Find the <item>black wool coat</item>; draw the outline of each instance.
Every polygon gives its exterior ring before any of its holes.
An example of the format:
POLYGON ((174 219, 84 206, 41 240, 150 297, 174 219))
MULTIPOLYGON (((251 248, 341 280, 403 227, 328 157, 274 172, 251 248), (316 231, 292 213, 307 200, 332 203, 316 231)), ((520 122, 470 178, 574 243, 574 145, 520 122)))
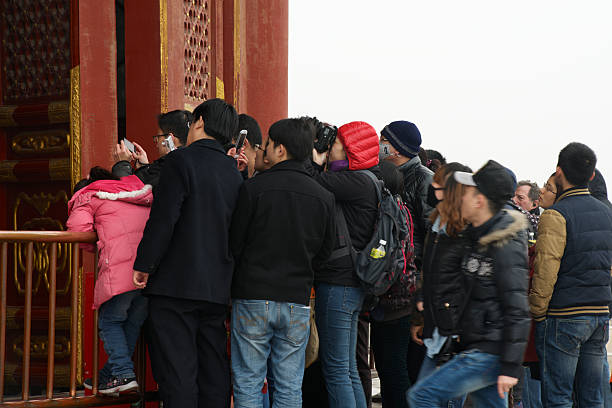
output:
POLYGON ((228 156, 218 142, 208 139, 201 139, 184 148, 169 153, 166 157, 149 218, 138 249, 134 269, 150 274, 144 293, 223 304, 229 304, 231 281, 234 264, 229 245, 229 230, 240 187, 243 181, 234 159, 228 156))

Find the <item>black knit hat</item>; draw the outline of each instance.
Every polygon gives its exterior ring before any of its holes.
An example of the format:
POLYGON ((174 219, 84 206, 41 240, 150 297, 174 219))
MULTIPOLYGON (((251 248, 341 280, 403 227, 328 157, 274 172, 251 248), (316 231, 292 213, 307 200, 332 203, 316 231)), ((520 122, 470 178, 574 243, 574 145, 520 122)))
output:
POLYGON ((394 121, 389 124, 381 131, 381 135, 385 137, 400 154, 407 157, 412 158, 418 155, 422 140, 420 132, 416 125, 407 121, 394 121))
POLYGON ((489 160, 484 166, 475 173, 455 172, 453 175, 456 181, 462 184, 476 187, 480 192, 493 202, 498 204, 506 202, 513 197, 515 192, 514 183, 507 169, 496 161, 489 160))

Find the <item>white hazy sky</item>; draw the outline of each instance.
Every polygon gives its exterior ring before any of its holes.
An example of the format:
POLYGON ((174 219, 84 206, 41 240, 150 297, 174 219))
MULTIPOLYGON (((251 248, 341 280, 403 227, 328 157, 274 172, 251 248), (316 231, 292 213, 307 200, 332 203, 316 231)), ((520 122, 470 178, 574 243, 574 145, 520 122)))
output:
POLYGON ((519 179, 531 179, 541 185, 554 170, 559 152, 568 142, 579 141, 594 149, 598 157, 598 166, 612 190, 612 5, 611 0, 516 0, 509 2, 486 0, 378 0, 289 0, 289 116, 310 115, 337 125, 356 120, 367 121, 379 131, 390 121, 402 119, 414 122, 420 129, 424 147, 438 150, 450 161, 461 161, 475 170, 491 158, 513 169, 519 179))

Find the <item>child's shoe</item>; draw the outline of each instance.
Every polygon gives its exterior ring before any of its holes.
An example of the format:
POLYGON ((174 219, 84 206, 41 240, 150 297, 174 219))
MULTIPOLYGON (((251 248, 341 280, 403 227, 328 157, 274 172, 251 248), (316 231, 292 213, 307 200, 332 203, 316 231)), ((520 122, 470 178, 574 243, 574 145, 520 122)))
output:
POLYGON ((99 393, 104 395, 115 394, 122 392, 134 391, 138 388, 138 384, 135 377, 129 378, 122 378, 114 377, 102 385, 101 383, 98 388, 99 393))

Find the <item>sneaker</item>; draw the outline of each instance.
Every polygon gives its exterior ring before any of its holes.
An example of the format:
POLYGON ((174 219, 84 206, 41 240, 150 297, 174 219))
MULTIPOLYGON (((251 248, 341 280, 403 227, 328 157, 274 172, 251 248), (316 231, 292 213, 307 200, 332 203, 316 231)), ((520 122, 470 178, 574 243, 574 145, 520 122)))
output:
MULTIPOLYGON (((83 384, 84 388, 88 390, 92 390, 93 386, 93 380, 92 378, 88 378, 84 380, 83 384)), ((100 378, 99 377, 98 383, 99 381, 99 385, 107 382, 109 380, 107 380, 100 378)))
POLYGON ((138 384, 135 377, 129 378, 121 378, 113 377, 108 382, 99 385, 98 389, 99 393, 104 395, 113 394, 117 394, 121 392, 133 391, 138 388, 138 384))

